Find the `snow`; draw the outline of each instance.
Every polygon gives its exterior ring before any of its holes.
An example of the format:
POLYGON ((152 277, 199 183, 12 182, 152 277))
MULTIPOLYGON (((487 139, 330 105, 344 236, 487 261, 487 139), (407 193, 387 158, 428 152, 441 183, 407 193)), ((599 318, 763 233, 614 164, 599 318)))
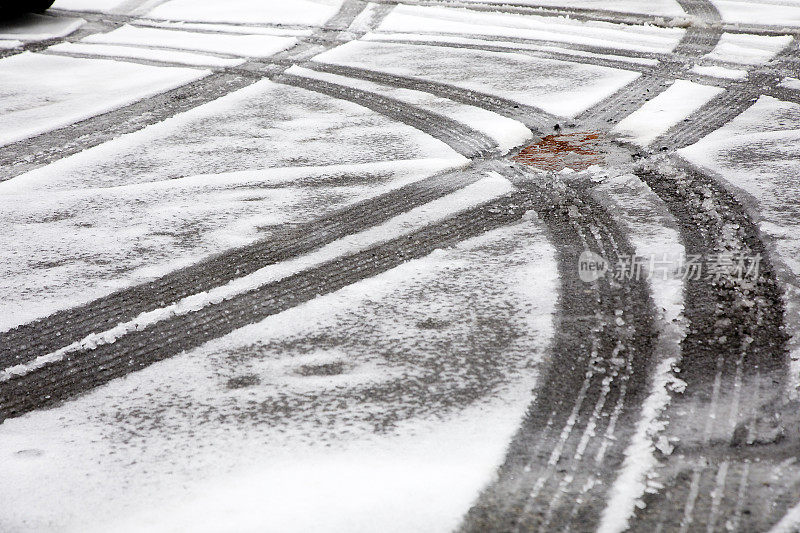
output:
POLYGON ((257 24, 273 24, 322 25, 338 11, 341 0, 275 0, 229 0, 223 3, 213 0, 171 0, 155 8, 145 15, 150 18, 178 21, 257 24))
POLYGON ((248 275, 240 277, 222 286, 186 297, 166 307, 143 313, 130 321, 103 332, 93 333, 83 339, 52 353, 41 356, 31 362, 4 369, 0 373, 0 382, 19 375, 24 375, 53 362, 61 360, 70 353, 87 348, 92 349, 101 344, 110 344, 132 331, 138 331, 171 317, 186 314, 251 291, 268 284, 334 260, 366 249, 379 243, 395 239, 441 221, 453 215, 513 192, 514 188, 508 180, 497 175, 485 178, 458 191, 432 201, 370 228, 328 244, 312 253, 279 263, 268 265, 248 275))
POLYGON ((196 66, 215 67, 219 68, 236 66, 243 63, 246 59, 227 58, 181 51, 142 48, 125 46, 93 44, 63 42, 48 48, 48 52, 61 53, 69 55, 79 55, 100 56, 112 58, 125 58, 166 62, 183 64, 189 66, 196 66))
POLYGON ((505 153, 532 137, 532 133, 520 122, 477 107, 456 102, 427 93, 410 89, 396 88, 363 80, 356 80, 339 75, 324 73, 301 67, 293 66, 286 73, 321 80, 378 94, 433 112, 463 123, 476 130, 484 133, 496 141, 500 150, 505 153))
POLYGON ((618 123, 612 131, 623 136, 632 142, 644 146, 648 145, 671 127, 689 116, 695 111, 716 96, 724 92, 722 88, 704 85, 684 80, 676 80, 669 88, 645 104, 618 123))
POLYGON ((693 73, 706 76, 727 79, 734 79, 738 80, 746 78, 748 74, 746 70, 734 69, 718 66, 709 66, 695 65, 691 70, 693 73))
POLYGON ((441 170, 465 165, 466 160, 436 139, 360 106, 301 89, 280 85, 264 80, 169 119, 0 183, 0 202, 9 227, 0 238, 0 296, 5 308, 0 323, 6 328, 104 296, 118 289, 148 281, 220 251, 252 242, 287 224, 299 223, 441 170))
POLYGON ((602 54, 590 52, 540 44, 524 43, 509 41, 492 40, 461 37, 450 35, 432 35, 428 34, 420 35, 401 33, 368 33, 361 39, 367 41, 393 41, 446 43, 475 45, 489 47, 500 47, 514 50, 549 51, 579 57, 603 59, 652 66, 658 65, 659 61, 655 59, 623 56, 608 54, 602 54))
POLYGON ((4 39, 0 41, 0 49, 12 49, 20 47, 24 44, 22 41, 14 40, 8 40, 4 39))
POLYGON ((795 27, 800 26, 800 5, 794 0, 711 0, 720 13, 724 22, 740 24, 757 24, 782 27, 795 27))
POLYGON ((98 114, 112 110, 201 78, 210 72, 193 69, 149 66, 98 59, 83 59, 54 56, 25 52, 0 60, 0 78, 3 82, 0 92, 0 146, 71 124, 98 114), (101 76, 104 82, 98 83, 101 76))
POLYGON ((67 36, 85 24, 85 20, 73 17, 63 17, 35 14, 26 14, 8 21, 0 19, 0 39, 5 40, 39 41, 67 36))
MULTIPOLYGON (((612 11, 626 13, 633 13, 657 16, 669 16, 673 17, 685 15, 685 13, 677 2, 670 0, 583 0, 578 4, 569 0, 514 0, 514 5, 529 5, 533 7, 556 7, 589 9, 605 11, 612 11)), ((464 0, 468 2, 477 2, 495 4, 507 4, 509 0, 464 0)))
POLYGON ((681 150, 679 154, 693 163, 717 173, 744 197, 743 202, 750 207, 762 233, 773 243, 772 259, 777 262, 779 276, 785 287, 788 331, 792 336, 790 351, 793 362, 790 383, 790 394, 795 395, 800 384, 800 263, 800 210, 795 192, 800 184, 800 105, 781 101, 763 95, 753 106, 728 124, 691 146, 681 150))
POLYGON ((297 42, 294 37, 286 37, 266 35, 249 35, 201 33, 168 29, 150 28, 125 25, 108 33, 100 33, 91 35, 83 39, 83 43, 95 43, 117 45, 128 45, 148 47, 158 47, 189 50, 200 52, 220 53, 238 56, 257 57, 267 57, 288 48, 297 42))
POLYGON ((555 255, 539 223, 534 219, 491 232, 319 298, 118 380, 56 408, 5 421, 0 427, 1 524, 7 530, 65 531, 284 531, 443 531, 455 529, 481 489, 490 482, 526 412, 552 334, 557 285, 555 255), (340 363, 339 374, 309 375, 310 366, 340 363))
POLYGON ((456 34, 469 36, 484 35, 489 36, 562 42, 583 45, 645 52, 666 53, 673 49, 684 34, 684 30, 675 28, 662 28, 653 26, 616 24, 596 21, 583 22, 564 17, 551 17, 498 13, 439 7, 426 7, 397 5, 378 27, 379 31, 394 32, 456 34))
POLYGON ((652 376, 649 393, 643 404, 640 419, 626 451, 623 466, 610 489, 610 496, 596 530, 600 533, 620 533, 628 529, 630 519, 652 483, 659 463, 655 456, 655 444, 667 422, 660 418, 671 400, 671 392, 681 387, 682 383, 674 373, 680 362, 680 343, 685 335, 685 326, 680 320, 684 309, 682 280, 674 272, 685 253, 677 223, 663 202, 648 186, 633 174, 622 174, 605 180, 593 190, 593 194, 626 230, 638 256, 650 259, 655 267, 649 281, 653 301, 659 313, 656 369, 652 376))
POLYGON ((137 19, 134 23, 138 26, 164 28, 191 31, 241 34, 286 36, 299 37, 308 36, 313 33, 313 29, 305 29, 278 27, 248 26, 229 24, 197 23, 178 22, 154 20, 137 19))
POLYGON ((517 53, 447 48, 434 46, 354 41, 316 56, 316 61, 374 70, 392 74, 436 81, 467 89, 503 97, 523 104, 537 106, 552 114, 572 117, 590 107, 640 76, 639 72, 539 58, 517 53))
POLYGON ((717 46, 703 58, 736 63, 747 65, 759 65, 767 62, 792 42, 792 36, 767 36, 748 34, 741 34, 723 33, 717 46))
POLYGON ((795 78, 791 77, 787 77, 782 80, 780 84, 781 87, 793 90, 800 90, 800 79, 795 78))
POLYGON ((56 0, 52 7, 55 9, 59 9, 75 11, 102 12, 107 13, 114 12, 130 0, 56 0))
POLYGON ((0 330, 5 330, 62 309, 85 303, 120 288, 149 280, 223 250, 251 243, 285 224, 304 222, 438 173, 465 165, 466 160, 458 156, 450 159, 431 159, 317 167, 281 168, 196 176, 144 184, 99 188, 87 187, 60 191, 28 190, 17 194, 3 191, 0 202, 9 226, 0 239, 0 290, 6 311, 0 318, 0 330))

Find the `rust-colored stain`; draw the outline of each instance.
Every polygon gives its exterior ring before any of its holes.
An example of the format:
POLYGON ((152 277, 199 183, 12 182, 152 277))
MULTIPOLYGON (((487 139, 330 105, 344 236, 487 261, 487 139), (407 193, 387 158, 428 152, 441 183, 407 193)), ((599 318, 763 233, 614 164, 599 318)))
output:
POLYGON ((572 133, 547 135, 535 144, 526 147, 512 159, 548 171, 559 171, 565 168, 570 168, 576 171, 584 170, 593 165, 601 165, 604 161, 604 157, 597 147, 602 134, 594 132, 576 132, 572 133))

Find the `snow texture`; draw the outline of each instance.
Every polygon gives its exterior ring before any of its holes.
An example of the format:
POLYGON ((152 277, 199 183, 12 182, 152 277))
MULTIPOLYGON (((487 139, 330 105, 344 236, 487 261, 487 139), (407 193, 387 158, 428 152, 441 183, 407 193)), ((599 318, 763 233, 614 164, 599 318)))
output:
POLYGON ((218 53, 249 57, 267 57, 288 48, 297 42, 294 37, 286 37, 266 35, 248 35, 205 33, 167 29, 140 27, 125 25, 108 33, 100 33, 91 35, 83 39, 83 43, 92 43, 149 47, 189 50, 200 52, 218 53))
POLYGON ((783 27, 795 27, 800 26, 800 4, 795 0, 711 0, 721 14, 723 21, 740 24, 756 24, 783 27))
POLYGON ((657 320, 659 333, 656 351, 659 357, 651 380, 649 394, 643 403, 640 418, 625 454, 625 461, 609 492, 610 496, 597 529, 598 533, 620 533, 628 529, 630 519, 655 481, 658 463, 655 453, 657 440, 667 423, 660 417, 670 402, 672 392, 683 385, 674 373, 680 362, 680 343, 685 335, 685 326, 680 320, 684 308, 682 279, 674 272, 685 250, 681 242, 678 224, 663 202, 649 187, 633 174, 623 174, 604 181, 594 189, 594 194, 615 217, 627 231, 637 256, 651 259, 663 268, 655 268, 649 282, 654 303, 659 313, 657 320))
POLYGON ((706 59, 723 61, 747 65, 759 65, 767 62, 792 42, 792 36, 767 36, 748 34, 741 34, 723 33, 717 46, 708 54, 704 56, 706 59))
POLYGON ((213 0, 171 0, 157 7, 148 13, 146 17, 178 21, 253 24, 268 24, 321 25, 336 13, 342 0, 262 0, 258 1, 248 0, 229 0, 223 3, 213 0))
POLYGON ((746 70, 734 69, 718 66, 712 66, 694 65, 690 72, 701 75, 725 79, 729 79, 740 80, 746 78, 748 74, 746 70))
POLYGON ((636 144, 647 146, 660 135, 668 131, 670 127, 685 119, 711 99, 724 91, 722 88, 698 84, 684 80, 676 80, 669 88, 645 104, 618 123, 612 131, 620 134, 636 144))
MULTIPOLYGON (((516 0, 512 3, 522 5, 570 8, 578 7, 585 9, 620 12, 673 17, 685 15, 685 13, 677 2, 669 0, 583 0, 578 4, 570 0, 516 0)), ((509 0, 464 0, 470 2, 476 2, 496 4, 507 4, 509 0)))
POLYGON ((397 181, 403 182, 447 168, 462 165, 466 161, 445 144, 404 124, 399 124, 361 106, 264 80, 164 121, 0 183, 0 194, 10 229, 0 236, 2 255, 0 297, 7 312, 1 317, 4 329, 106 295, 117 289, 152 279, 218 251, 252 242, 285 224, 298 223, 389 189, 397 181), (385 163, 376 167, 362 166, 374 163, 385 163))
POLYGON ((550 17, 497 13, 438 7, 426 7, 397 5, 377 29, 381 31, 394 32, 455 34, 470 36, 486 36, 551 41, 577 44, 608 49, 619 49, 645 52, 668 53, 675 47, 685 32, 677 28, 663 28, 652 26, 637 26, 595 21, 579 21, 564 17, 550 17))
POLYGON ((532 133, 520 122, 477 107, 456 102, 427 93, 410 89, 396 88, 363 80, 356 80, 343 76, 319 72, 310 69, 294 66, 287 70, 287 73, 325 81, 382 95, 432 112, 463 123, 487 135, 496 141, 500 150, 505 153, 532 137, 532 133))
POLYGON ((0 60, 0 77, 3 81, 0 87, 0 146, 71 124, 104 112, 109 111, 201 78, 210 72, 196 69, 151 66, 100 59, 86 59, 54 56, 24 52, 0 60), (104 83, 96 82, 102 78, 104 83))
POLYGON ((96 56, 110 58, 124 58, 173 63, 177 63, 189 66, 214 67, 219 68, 237 66, 246 61, 245 59, 228 58, 196 53, 180 51, 123 46, 64 42, 50 47, 47 51, 69 55, 96 56))
POLYGON ((396 532, 453 530, 504 459, 505 450, 523 418, 552 334, 558 282, 554 253, 538 221, 530 220, 491 232, 291 309, 109 384, 64 405, 5 421, 0 427, 1 529, 47 532, 164 531, 396 532))
POLYGON ((251 291, 270 283, 281 280, 298 273, 370 247, 417 231, 460 212, 478 206, 515 190, 509 181, 497 175, 483 179, 460 190, 428 203, 371 228, 327 244, 315 252, 279 263, 266 266, 248 275, 237 278, 222 286, 186 297, 166 307, 143 313, 131 320, 104 332, 93 333, 83 339, 52 353, 41 356, 31 362, 0 370, 0 381, 5 381, 15 376, 24 375, 53 362, 61 360, 70 353, 84 349, 93 349, 102 344, 110 344, 132 331, 139 331, 156 323, 172 317, 189 313, 251 291))
POLYGON ((786 288, 786 318, 789 332, 793 337, 790 343, 792 366, 790 391, 794 396, 800 383, 800 210, 795 192, 800 186, 800 105, 781 101, 763 95, 752 107, 722 128, 712 133, 697 143, 680 151, 681 155, 693 163, 715 172, 746 197, 745 205, 750 205, 762 233, 772 241, 774 248, 773 257, 779 264, 778 273, 786 288))
POLYGON ((317 56, 316 61, 362 68, 449 84, 466 89, 499 96, 528 105, 537 106, 552 114, 571 117, 590 107, 640 76, 639 72, 532 57, 524 54, 438 47, 434 46, 354 41, 317 56))

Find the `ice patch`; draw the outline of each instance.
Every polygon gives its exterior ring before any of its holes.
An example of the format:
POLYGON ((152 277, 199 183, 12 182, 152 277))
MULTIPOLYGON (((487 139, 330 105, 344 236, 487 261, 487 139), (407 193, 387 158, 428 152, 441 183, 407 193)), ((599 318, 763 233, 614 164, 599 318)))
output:
POLYGON ((99 59, 80 59, 23 52, 0 60, 0 79, 4 80, 0 93, 0 146, 68 125, 160 93, 201 78, 210 72, 203 70, 142 65, 99 59), (101 78, 105 81, 101 84, 96 81, 101 78))
POLYGON ((676 80, 669 88, 642 106, 617 124, 612 131, 621 134, 631 141, 643 146, 647 146, 671 127, 686 118, 713 98, 725 90, 721 88, 699 84, 684 80, 676 80))

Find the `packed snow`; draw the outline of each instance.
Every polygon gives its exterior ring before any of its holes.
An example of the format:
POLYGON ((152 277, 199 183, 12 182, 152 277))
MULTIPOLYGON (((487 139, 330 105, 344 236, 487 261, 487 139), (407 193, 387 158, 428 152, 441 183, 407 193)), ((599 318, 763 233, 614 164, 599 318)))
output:
POLYGON ((547 17, 541 16, 497 13, 440 7, 419 7, 421 6, 397 5, 378 27, 378 31, 423 34, 427 33, 452 34, 468 36, 486 36, 560 42, 588 46, 644 52, 667 53, 675 47, 684 34, 684 29, 639 25, 628 25, 594 21, 580 21, 564 17, 547 17))
POLYGON ((3 81, 0 87, 0 146, 17 141, 83 120, 185 84, 208 75, 208 71, 184 68, 161 67, 97 59, 74 58, 25 52, 0 59, 0 77, 3 81), (100 78, 105 79, 102 84, 96 82, 100 78))
POLYGON ((523 104, 537 106, 552 114, 571 117, 590 107, 640 76, 639 72, 534 57, 518 53, 448 48, 424 45, 365 41, 353 41, 314 57, 317 61, 379 71, 397 75, 430 80, 484 93, 500 96, 523 104))
POLYGON ((125 25, 108 33, 97 33, 84 38, 81 42, 115 45, 121 45, 188 50, 200 52, 218 53, 249 57, 267 57, 288 48, 297 42, 293 37, 265 35, 253 35, 205 33, 125 25))
POLYGON ((554 328, 552 315, 558 281, 554 253, 539 222, 534 217, 414 261, 269 318, 109 384, 61 406, 5 421, 0 427, 1 528, 47 531, 268 531, 453 531, 504 458, 506 447, 525 415, 554 328))
POLYGON ((745 195, 744 204, 749 205, 762 233, 772 241, 780 277, 786 286, 787 296, 787 321, 791 336, 791 353, 793 361, 791 392, 797 394, 796 388, 800 385, 800 281, 800 213, 796 193, 800 184, 800 105, 762 96, 753 106, 731 122, 679 153, 690 161, 718 174, 731 186, 745 195))
POLYGON ((249 0, 228 0, 223 3, 213 0, 172 0, 158 6, 147 14, 149 18, 179 21, 250 24, 269 24, 322 25, 338 11, 341 0, 274 0, 263 0, 256 2, 249 0))
POLYGON ((689 116, 695 111, 716 96, 724 92, 723 88, 699 84, 684 80, 676 80, 669 88, 645 104, 618 123, 612 131, 637 144, 647 146, 671 127, 689 116))
POLYGON ((791 77, 787 77, 781 81, 780 86, 787 89, 796 90, 800 91, 800 79, 791 77))

